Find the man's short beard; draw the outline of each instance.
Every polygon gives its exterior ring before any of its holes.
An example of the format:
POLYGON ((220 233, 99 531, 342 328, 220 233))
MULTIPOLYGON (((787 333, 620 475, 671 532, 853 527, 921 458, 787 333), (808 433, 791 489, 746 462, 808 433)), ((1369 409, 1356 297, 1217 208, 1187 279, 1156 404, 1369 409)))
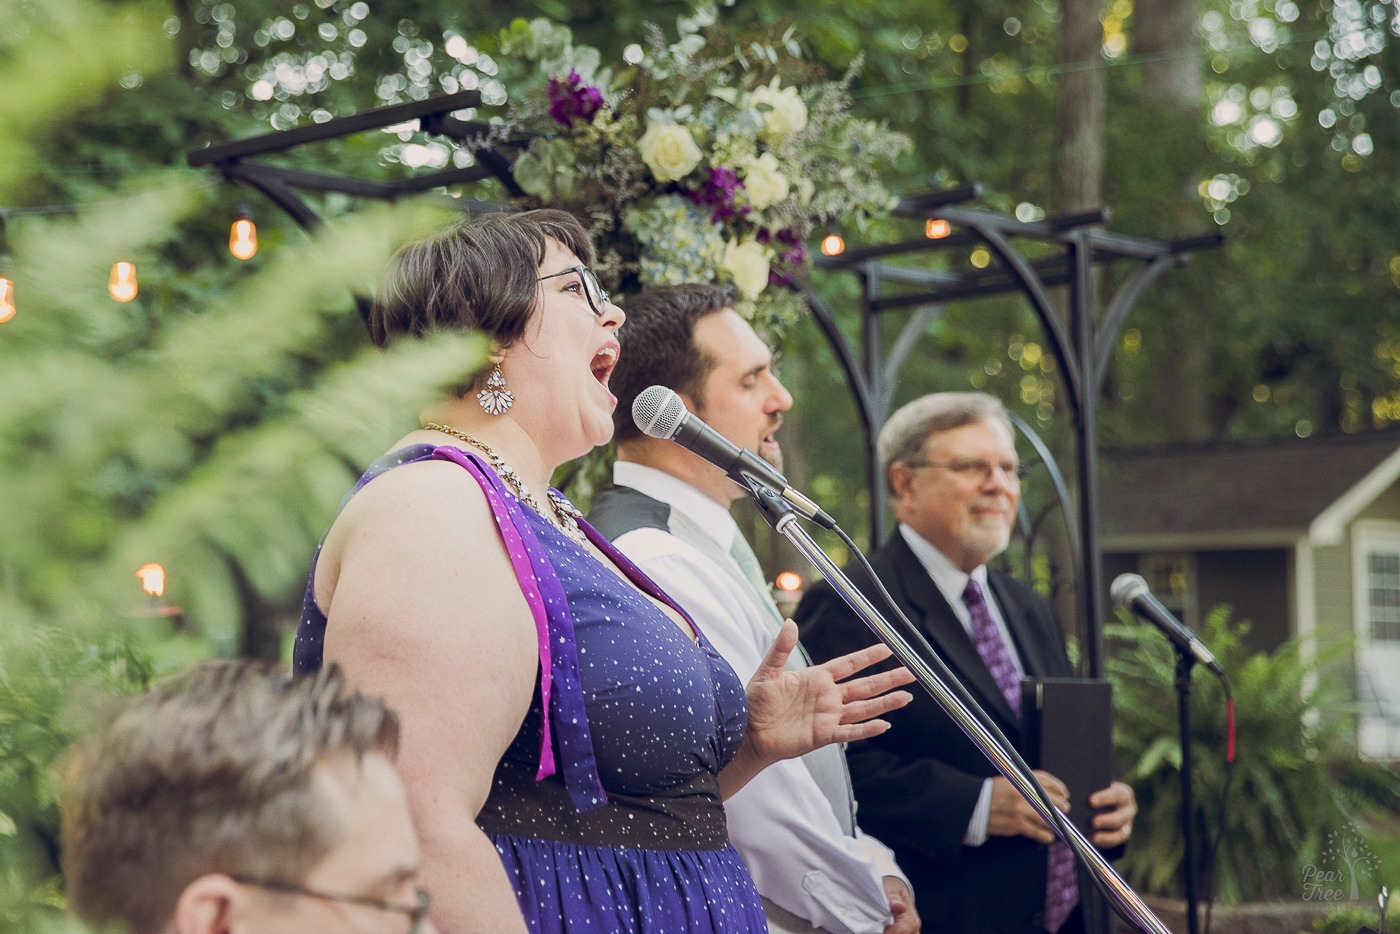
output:
POLYGON ((1005 551, 1010 544, 1011 530, 1010 525, 1000 524, 994 529, 983 523, 976 523, 966 527, 964 535, 964 543, 969 549, 982 557, 981 563, 985 563, 1005 551))

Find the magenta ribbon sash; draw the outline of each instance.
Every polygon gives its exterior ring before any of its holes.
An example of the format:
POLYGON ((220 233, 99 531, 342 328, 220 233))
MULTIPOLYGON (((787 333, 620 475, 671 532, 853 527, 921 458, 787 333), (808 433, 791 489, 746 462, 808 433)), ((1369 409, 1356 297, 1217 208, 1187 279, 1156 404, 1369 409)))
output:
POLYGON ((480 456, 447 445, 434 448, 433 458, 451 461, 467 469, 483 490, 507 550, 513 569, 534 619, 539 656, 542 722, 537 782, 560 771, 575 809, 581 813, 607 804, 607 797, 600 780, 585 709, 574 624, 564 588, 521 509, 525 508, 480 456), (560 763, 555 761, 554 744, 557 739, 560 763))

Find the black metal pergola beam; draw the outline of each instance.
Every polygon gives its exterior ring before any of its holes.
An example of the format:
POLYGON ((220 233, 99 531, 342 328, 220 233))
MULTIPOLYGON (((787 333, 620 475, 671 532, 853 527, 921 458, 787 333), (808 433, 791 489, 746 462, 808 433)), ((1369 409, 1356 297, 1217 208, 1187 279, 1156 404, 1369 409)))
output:
POLYGON ((202 147, 188 152, 187 161, 190 166, 218 165, 251 156, 287 151, 310 143, 328 140, 432 116, 480 106, 482 97, 476 90, 419 100, 331 119, 325 122, 202 147))
MULTIPOLYGON (((280 166, 250 159, 417 120, 422 133, 444 136, 456 142, 489 138, 492 129, 488 124, 456 118, 453 113, 481 105, 480 92, 473 90, 380 108, 301 127, 202 147, 187 152, 187 163, 193 167, 210 166, 227 179, 257 190, 292 217, 304 229, 313 229, 320 225, 320 218, 299 192, 308 191, 341 193, 356 197, 390 201, 438 188, 496 178, 512 196, 524 195, 511 174, 511 159, 498 149, 519 149, 528 144, 528 137, 494 140, 493 145, 474 148, 476 165, 417 174, 405 178, 383 182, 280 166)), ((472 201, 475 210, 499 210, 505 206, 472 201)))

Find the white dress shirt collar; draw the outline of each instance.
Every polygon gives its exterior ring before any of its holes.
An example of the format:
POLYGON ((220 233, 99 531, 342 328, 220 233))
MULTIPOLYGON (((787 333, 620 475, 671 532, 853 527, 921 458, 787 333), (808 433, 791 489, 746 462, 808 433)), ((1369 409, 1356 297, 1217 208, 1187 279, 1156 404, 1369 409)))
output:
POLYGON ((986 564, 980 565, 970 574, 963 572, 945 555, 910 527, 902 523, 897 528, 910 548, 964 624, 969 624, 968 613, 962 599, 969 579, 976 580, 983 593, 990 602, 991 597, 988 585, 986 564))
POLYGON ((1003 612, 988 582, 988 570, 985 564, 977 566, 971 574, 964 573, 945 555, 910 527, 901 523, 898 528, 908 545, 943 595, 969 637, 975 639, 970 611, 962 598, 969 579, 977 580, 993 622, 1000 634, 1018 674, 1025 674, 1024 664, 1003 612))

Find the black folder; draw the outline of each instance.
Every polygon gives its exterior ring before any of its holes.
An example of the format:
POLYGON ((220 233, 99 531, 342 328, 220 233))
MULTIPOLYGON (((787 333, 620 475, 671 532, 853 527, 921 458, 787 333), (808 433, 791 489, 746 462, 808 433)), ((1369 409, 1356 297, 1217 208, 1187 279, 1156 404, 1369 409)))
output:
POLYGON ((1089 795, 1108 786, 1112 782, 1111 685, 1107 680, 1069 678, 1049 679, 1027 679, 1022 680, 1023 720, 1027 734, 1027 759, 1031 766, 1052 773, 1069 788, 1071 802, 1070 819, 1086 836, 1091 834, 1090 822, 1094 812, 1086 802, 1089 795))

